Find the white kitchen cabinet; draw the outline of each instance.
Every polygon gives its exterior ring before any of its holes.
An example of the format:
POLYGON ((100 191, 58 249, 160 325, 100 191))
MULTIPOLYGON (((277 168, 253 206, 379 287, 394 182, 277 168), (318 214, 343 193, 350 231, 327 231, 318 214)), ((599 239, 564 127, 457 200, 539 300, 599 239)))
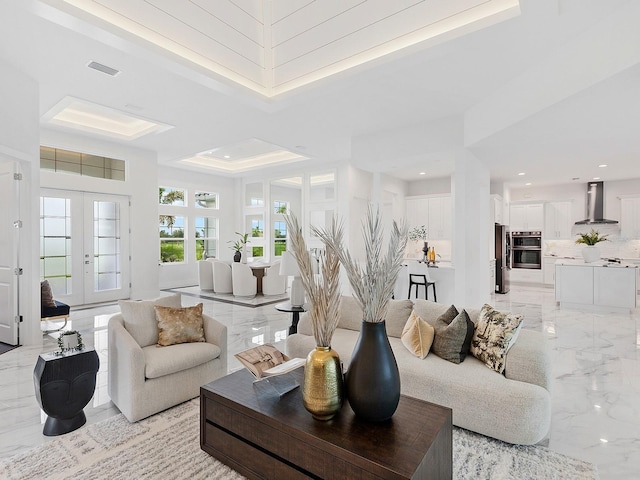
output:
POLYGON ((636 276, 637 268, 632 268, 603 267, 601 268, 594 268, 594 305, 616 307, 635 308, 636 304, 636 276))
POLYGON ((503 205, 503 200, 501 196, 497 195, 491 195, 491 206, 493 213, 493 219, 495 223, 502 225, 504 224, 503 205))
POLYGON ((512 232, 517 231, 543 231, 544 216, 543 203, 538 204, 512 204, 510 210, 510 229, 512 232))
POLYGON ((406 201, 406 218, 407 224, 410 230, 416 227, 423 225, 428 227, 429 221, 429 202, 428 198, 408 198, 406 201))
POLYGON ((640 239, 640 197, 635 197, 633 198, 623 198, 621 201, 621 237, 627 239, 640 239))
POLYGON ((543 284, 553 286, 555 283, 555 264, 558 257, 543 257, 542 267, 543 275, 543 284))
POLYGON ((589 305, 592 305, 594 297, 593 292, 593 267, 580 266, 556 265, 556 271, 555 278, 556 282, 555 293, 556 301, 561 303, 589 305))
POLYGON ((604 262, 595 262, 587 265, 580 260, 560 260, 556 265, 556 288, 555 292, 556 300, 562 306, 571 308, 588 307, 595 307, 607 309, 626 310, 635 308, 637 304, 637 288, 638 268, 632 264, 609 265, 604 262))
POLYGON ((571 202, 567 201, 563 201, 559 202, 548 202, 545 206, 544 227, 542 231, 544 239, 570 239, 571 237, 572 220, 571 209, 571 202))
POLYGON ((429 204, 428 233, 429 239, 436 240, 451 239, 451 219, 452 215, 451 208, 451 196, 446 196, 444 197, 437 197, 429 198, 429 204))
POLYGON ((406 201, 406 219, 410 230, 418 226, 425 225, 427 229, 428 236, 428 240, 443 240, 451 238, 451 196, 439 196, 437 197, 430 197, 408 198, 406 201))

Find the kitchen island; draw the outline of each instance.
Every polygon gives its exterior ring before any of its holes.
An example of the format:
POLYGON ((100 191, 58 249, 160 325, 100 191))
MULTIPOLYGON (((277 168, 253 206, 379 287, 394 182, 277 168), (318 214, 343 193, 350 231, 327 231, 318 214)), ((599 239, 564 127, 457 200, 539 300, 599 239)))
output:
POLYGON ((608 311, 627 311, 637 307, 638 265, 601 261, 586 264, 582 259, 558 259, 555 265, 555 299, 562 308, 587 308, 608 311))

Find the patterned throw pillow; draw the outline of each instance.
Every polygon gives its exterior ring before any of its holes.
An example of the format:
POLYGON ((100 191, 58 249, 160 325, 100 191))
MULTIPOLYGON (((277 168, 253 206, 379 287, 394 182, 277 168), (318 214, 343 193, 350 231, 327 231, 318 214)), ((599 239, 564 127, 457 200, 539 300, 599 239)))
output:
POLYGON ((520 315, 499 312, 490 305, 486 304, 482 307, 471 345, 471 353, 490 368, 502 374, 504 372, 506 364, 506 355, 508 350, 514 342, 518 334, 522 324, 523 317, 520 315))
POLYGON ((417 357, 423 359, 427 356, 433 342, 435 331, 433 327, 414 312, 412 312, 404 327, 401 336, 401 340, 404 346, 417 357))
POLYGON ((158 347, 182 343, 201 342, 205 342, 203 319, 202 314, 203 308, 203 304, 201 303, 193 307, 177 308, 158 306, 154 307, 158 324, 158 347))
POLYGON ((432 352, 444 359, 456 364, 461 363, 466 357, 473 334, 473 323, 464 310, 458 313, 456 308, 452 306, 435 321, 435 336, 432 348, 432 352), (455 310, 456 316, 447 324, 447 321, 455 310))
POLYGON ((51 287, 47 279, 41 282, 41 305, 45 307, 55 308, 56 306, 53 296, 51 287))

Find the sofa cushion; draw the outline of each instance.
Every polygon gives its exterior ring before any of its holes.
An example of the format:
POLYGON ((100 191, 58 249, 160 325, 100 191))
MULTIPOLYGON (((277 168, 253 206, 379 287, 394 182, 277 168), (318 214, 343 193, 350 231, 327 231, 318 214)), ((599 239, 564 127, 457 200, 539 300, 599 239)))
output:
POLYGON ((182 308, 176 308, 160 306, 154 306, 155 311, 158 324, 158 340, 157 344, 159 347, 172 345, 182 343, 205 342, 202 313, 204 304, 200 303, 195 306, 182 308))
POLYGON ((120 300, 119 305, 122 313, 124 325, 126 329, 138 344, 142 347, 156 344, 158 340, 158 325, 154 308, 155 305, 167 306, 177 308, 181 307, 181 295, 178 293, 172 295, 166 296, 151 300, 134 301, 120 300))
POLYGON ((514 342, 521 327, 523 317, 520 315, 499 312, 486 303, 481 310, 480 317, 471 344, 471 353, 490 368, 500 373, 504 373, 506 361, 506 355, 509 349, 514 342))
POLYGON ((401 338, 403 345, 411 352, 419 358, 424 359, 428 354, 433 342, 435 331, 433 327, 414 312, 412 312, 404 327, 401 338))
POLYGON ((446 321, 449 317, 445 315, 438 318, 435 324, 435 336, 432 348, 433 353, 440 357, 453 363, 459 364, 464 360, 469 350, 469 345, 473 336, 473 324, 463 309, 448 325, 446 321))
MULTIPOLYGON (((387 335, 400 338, 404 327, 413 309, 413 302, 410 300, 390 300, 385 318, 387 335)), ((341 300, 340 317, 338 328, 360 331, 363 317, 362 310, 355 299, 351 296, 343 296, 341 300)))
POLYGON ((219 357, 221 351, 219 346, 204 342, 202 343, 186 343, 168 346, 163 348, 158 348, 154 345, 147 346, 142 349, 145 359, 145 378, 156 378, 182 371, 204 364, 219 357))

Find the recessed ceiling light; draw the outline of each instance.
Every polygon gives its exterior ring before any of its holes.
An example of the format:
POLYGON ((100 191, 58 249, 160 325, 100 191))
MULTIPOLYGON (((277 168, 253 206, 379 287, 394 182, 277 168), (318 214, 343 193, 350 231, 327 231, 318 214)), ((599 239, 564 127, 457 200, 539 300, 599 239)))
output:
POLYGON ((427 173, 425 172, 419 172, 419 175, 424 175, 427 173))
POLYGON ((600 438, 600 441, 603 443, 608 443, 608 440, 604 438, 600 438))
POLYGON ((526 184, 525 182, 525 186, 529 186, 533 184, 531 182, 527 182, 526 184))
POLYGON ((518 176, 524 176, 525 174, 525 172, 522 172, 518 173, 518 176))
POLYGON ((599 168, 604 168, 608 166, 607 164, 601 164, 600 163, 599 168))
POLYGON ((600 177, 593 177, 593 180, 600 180, 600 177))
POLYGON ((228 155, 224 155, 223 158, 228 159, 231 157, 228 155))

